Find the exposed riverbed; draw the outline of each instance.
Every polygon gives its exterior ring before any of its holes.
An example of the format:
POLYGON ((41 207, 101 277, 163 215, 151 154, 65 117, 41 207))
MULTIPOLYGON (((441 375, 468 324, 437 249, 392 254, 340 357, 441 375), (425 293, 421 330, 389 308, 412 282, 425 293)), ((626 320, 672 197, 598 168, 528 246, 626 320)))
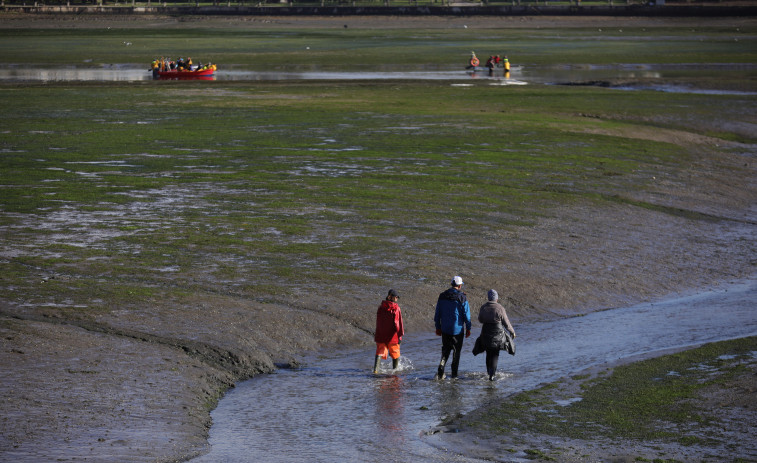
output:
POLYGON ((384 361, 380 376, 370 374, 373 351, 364 349, 307 358, 301 368, 280 371, 244 382, 226 395, 212 415, 214 422, 210 435, 211 452, 193 462, 250 462, 250 455, 265 455, 264 460, 271 462, 353 461, 472 461, 446 447, 434 429, 439 422, 469 411, 491 398, 523 391, 594 366, 613 363, 642 355, 694 346, 704 343, 757 334, 757 279, 694 295, 553 321, 516 325, 518 351, 514 357, 502 353, 496 381, 492 383, 486 379, 483 355, 475 357, 470 353, 478 328, 464 346, 460 377, 456 380, 434 381, 433 374, 439 357, 440 341, 434 336, 409 334, 403 344, 401 365, 396 374, 388 370, 389 362, 384 361))
MULTIPOLYGON (((550 345, 555 336, 591 328, 592 315, 549 324, 533 322, 634 304, 755 275, 755 65, 690 65, 684 63, 753 63, 754 19, 520 18, 341 18, 147 18, 5 14, 4 67, 3 179, 0 314, 0 461, 181 462, 211 450, 201 461, 335 460, 360 461, 463 459, 433 448, 465 433, 423 435, 446 419, 481 403, 580 369, 643 351, 631 344, 628 351, 562 352, 550 345), (467 340, 461 379, 437 383, 430 379, 439 356, 439 339, 430 334, 432 303, 451 274, 464 275, 474 311, 490 287, 521 303, 511 316, 519 332, 517 357, 502 356, 496 383, 483 382, 484 359, 469 357, 473 339, 467 340), (399 374, 370 375, 375 307, 389 286, 400 290, 408 335, 399 374), (146 65, 154 56, 189 52, 221 63, 216 82, 153 82, 146 65), (514 65, 511 75, 466 72, 461 65, 469 51, 501 53, 504 43, 514 65), (310 30, 284 38, 275 29, 332 28, 319 42, 339 52, 314 57, 310 30), (386 47, 358 28, 385 28, 386 47), (209 423, 218 398, 233 383, 258 375, 227 393, 209 423), (644 65, 675 54, 677 65, 644 65), (354 64, 358 47, 374 62, 354 64), (537 84, 600 85, 614 90, 537 84), (503 25, 520 29, 499 37, 503 25), (385 67, 403 56, 405 67, 385 67), (609 40, 609 53, 594 45, 609 40), (663 90, 630 94, 626 89, 663 90)), ((718 338, 695 324, 693 343, 718 338)), ((639 339, 645 349, 659 349, 658 339, 639 339)))

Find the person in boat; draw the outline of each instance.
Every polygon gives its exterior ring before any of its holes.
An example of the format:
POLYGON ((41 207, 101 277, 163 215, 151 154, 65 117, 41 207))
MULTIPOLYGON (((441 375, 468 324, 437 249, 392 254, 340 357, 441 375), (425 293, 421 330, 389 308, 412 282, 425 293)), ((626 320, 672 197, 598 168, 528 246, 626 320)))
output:
POLYGON ((508 318, 505 307, 498 302, 499 297, 496 290, 492 289, 488 291, 487 297, 488 301, 480 307, 478 318, 479 322, 483 323, 480 336, 476 340, 473 351, 474 356, 482 352, 486 352, 486 367, 489 380, 493 381, 496 373, 500 349, 501 350, 507 349, 505 343, 507 342, 505 330, 509 332, 513 340, 516 336, 513 328, 508 318))
POLYGON ((399 366, 400 350, 400 346, 404 333, 404 329, 401 311, 400 307, 397 302, 399 298, 398 294, 394 289, 390 289, 385 299, 381 303, 378 309, 376 319, 376 328, 374 339, 377 346, 375 356, 373 370, 374 375, 378 373, 381 359, 387 359, 387 355, 392 357, 392 368, 395 369, 399 366))
POLYGON ((451 366, 451 378, 456 378, 458 374, 458 369, 464 338, 470 337, 471 321, 470 310, 466 294, 462 291, 463 279, 459 276, 455 276, 451 282, 451 287, 439 295, 436 307, 434 319, 436 335, 442 337, 442 354, 435 379, 444 379, 445 366, 451 352, 453 356, 451 366))

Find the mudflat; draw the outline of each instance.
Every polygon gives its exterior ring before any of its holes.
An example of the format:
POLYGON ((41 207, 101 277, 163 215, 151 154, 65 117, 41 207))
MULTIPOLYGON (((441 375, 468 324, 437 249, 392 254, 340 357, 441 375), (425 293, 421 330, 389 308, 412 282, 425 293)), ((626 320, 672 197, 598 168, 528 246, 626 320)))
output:
POLYGON ((622 361, 625 365, 605 365, 594 367, 532 391, 497 400, 447 424, 445 428, 456 430, 442 434, 445 447, 452 448, 467 456, 496 461, 518 461, 524 458, 566 462, 597 461, 631 462, 640 461, 751 461, 757 449, 749 436, 753 434, 757 403, 753 378, 757 369, 753 353, 755 337, 710 344, 678 353, 662 355, 650 359, 648 355, 622 361))
MULTIPOLYGON (((520 29, 574 27, 582 28, 593 27, 638 27, 703 26, 702 18, 686 17, 585 16, 581 15, 567 16, 437 16, 427 15, 407 16, 397 15, 345 16, 220 16, 188 15, 184 16, 138 15, 104 15, 90 14, 86 15, 22 14, 10 11, 4 13, 0 19, 3 27, 34 28, 100 28, 104 27, 119 28, 140 27, 183 28, 196 26, 215 27, 241 26, 259 28, 337 28, 352 27, 368 29, 405 28, 418 29, 461 28, 465 27, 473 29, 504 27, 520 29)), ((751 17, 707 17, 707 26, 745 27, 754 25, 755 19, 751 17)))
MULTIPOLYGON (((463 274, 473 306, 482 301, 488 288, 496 288, 521 308, 510 315, 514 322, 584 313, 711 287, 726 281, 754 277, 757 248, 757 170, 753 134, 757 116, 754 105, 743 109, 742 119, 717 121, 717 134, 703 129, 711 124, 692 113, 690 121, 672 121, 658 115, 632 127, 608 124, 580 128, 586 134, 676 146, 692 154, 688 165, 670 165, 657 172, 633 172, 632 180, 607 194, 617 201, 596 201, 582 197, 555 205, 523 206, 530 214, 523 225, 460 231, 457 242, 434 242, 439 252, 414 261, 402 261, 402 252, 388 257, 383 267, 365 269, 364 285, 329 277, 288 292, 270 294, 264 285, 245 292, 230 290, 218 281, 234 277, 195 268, 171 279, 175 271, 166 268, 160 281, 142 276, 136 264, 133 273, 134 286, 169 288, 181 285, 181 291, 168 297, 121 294, 112 301, 99 298, 94 311, 79 296, 87 285, 110 285, 106 270, 101 279, 84 278, 82 267, 103 257, 83 254, 68 260, 42 244, 54 234, 74 234, 75 220, 40 213, 24 214, 4 205, 0 257, 7 271, 0 281, 0 364, 4 367, 0 390, 0 459, 13 462, 76 458, 103 461, 179 461, 203 452, 212 408, 224 390, 240 379, 296 363, 304 351, 371 344, 376 305, 391 284, 401 291, 407 331, 431 330, 432 305, 452 274, 463 274), (30 247, 45 258, 45 266, 28 257, 30 247), (31 243, 11 239, 18 232, 35 236, 31 243), (44 301, 34 297, 34 292, 55 294, 44 301), (413 275, 413 280, 396 281, 396 275, 413 275)), ((316 28, 332 27, 393 28, 499 27, 530 28, 589 27, 661 27, 668 23, 696 27, 700 20, 578 17, 558 18, 304 17, 136 18, 1 15, 1 28, 95 28, 184 27, 198 21, 205 27, 239 25, 255 27, 316 28)), ((434 234, 418 234, 415 241, 389 229, 394 245, 404 250, 427 245, 422 239, 435 239, 434 234)), ((714 23, 734 27, 754 27, 753 18, 718 18, 714 23)), ((481 210, 439 218, 443 226, 477 217, 481 210)), ((171 252, 190 253, 204 245, 194 240, 171 252)), ((314 261, 291 261, 293 277, 314 261)), ((194 218, 189 228, 212 227, 211 219, 194 218)), ((295 237, 304 242, 321 232, 317 230, 295 237)), ((608 180, 621 175, 609 170, 601 176, 608 180)), ((599 117, 595 114, 575 114, 581 120, 599 117)), ((262 282, 269 278, 264 267, 258 271, 262 282)), ((564 188, 552 181, 545 190, 564 188)), ((343 205, 334 214, 350 214, 343 205)), ((335 233, 331 240, 343 240, 345 236, 335 233)), ((334 88, 323 91, 342 96, 334 88)))

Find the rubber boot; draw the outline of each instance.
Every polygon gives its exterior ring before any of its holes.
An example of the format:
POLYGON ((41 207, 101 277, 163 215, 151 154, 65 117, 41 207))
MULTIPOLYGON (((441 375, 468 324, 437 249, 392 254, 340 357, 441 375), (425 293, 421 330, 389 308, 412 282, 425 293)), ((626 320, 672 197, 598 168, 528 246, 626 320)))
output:
POLYGON ((392 362, 392 367, 393 369, 397 369, 399 365, 399 358, 394 359, 393 357, 392 362))
POLYGON ((457 358, 453 357, 453 360, 451 364, 451 378, 457 378, 458 376, 459 357, 457 358))
POLYGON ((380 361, 381 357, 377 355, 375 358, 373 370, 374 375, 375 374, 377 374, 379 370, 380 361))
POLYGON ((445 378, 444 372, 445 364, 446 363, 444 358, 442 358, 438 367, 438 371, 434 379, 441 380, 445 378))

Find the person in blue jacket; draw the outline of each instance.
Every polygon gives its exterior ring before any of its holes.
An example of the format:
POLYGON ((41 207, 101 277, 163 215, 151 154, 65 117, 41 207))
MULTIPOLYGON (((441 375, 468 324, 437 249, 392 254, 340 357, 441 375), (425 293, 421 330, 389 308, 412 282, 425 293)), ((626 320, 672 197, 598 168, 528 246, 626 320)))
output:
POLYGON ((434 319, 436 330, 436 335, 442 337, 442 355, 435 379, 444 379, 445 366, 449 358, 450 353, 454 353, 451 365, 451 377, 456 378, 458 374, 458 367, 464 339, 470 336, 471 322, 470 310, 466 295, 461 289, 463 282, 461 276, 455 276, 452 280, 450 288, 440 294, 436 306, 434 319))

